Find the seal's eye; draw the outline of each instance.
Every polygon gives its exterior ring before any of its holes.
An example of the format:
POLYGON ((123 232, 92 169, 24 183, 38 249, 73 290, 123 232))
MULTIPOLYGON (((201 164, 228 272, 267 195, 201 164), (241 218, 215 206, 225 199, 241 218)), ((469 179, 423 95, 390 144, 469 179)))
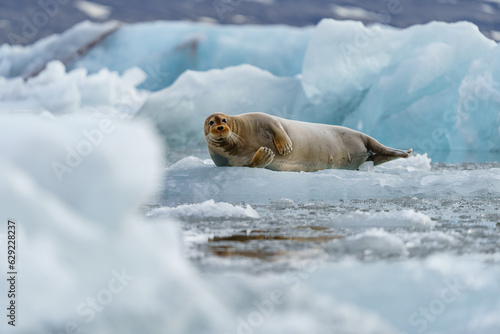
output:
POLYGON ((211 127, 214 123, 214 121, 210 121, 209 124, 211 127))
POLYGON ((226 119, 225 118, 223 119, 222 120, 223 123, 227 123, 226 119))

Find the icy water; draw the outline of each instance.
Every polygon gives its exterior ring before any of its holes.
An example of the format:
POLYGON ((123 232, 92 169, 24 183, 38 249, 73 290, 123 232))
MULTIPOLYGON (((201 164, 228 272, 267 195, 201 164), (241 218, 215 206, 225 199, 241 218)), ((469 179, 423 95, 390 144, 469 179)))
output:
POLYGON ((500 323, 498 319, 500 284, 500 163, 432 163, 426 155, 416 155, 405 160, 401 159, 376 167, 365 165, 358 171, 331 170, 308 173, 274 172, 260 169, 215 167, 209 159, 190 156, 182 159, 169 167, 163 182, 164 189, 158 201, 144 208, 145 215, 154 220, 175 219, 181 227, 184 245, 183 254, 202 276, 212 284, 213 289, 234 312, 226 333, 478 333, 498 333, 500 323), (272 298, 283 295, 283 301, 272 298))
MULTIPOLYGON (((163 213, 159 207, 168 206, 169 198, 175 201, 168 193, 179 187, 180 180, 193 174, 217 181, 219 174, 233 171, 210 166, 210 160, 181 160, 179 169, 174 165, 166 179, 167 185, 164 196, 166 203, 152 204, 148 210, 150 216, 174 216, 180 220, 189 258, 202 271, 212 272, 279 273, 294 269, 305 260, 315 259, 326 263, 354 259, 364 262, 383 261, 405 261, 412 258, 421 259, 437 254, 464 255, 498 254, 500 250, 500 198, 498 194, 499 163, 426 164, 426 158, 419 156, 405 166, 405 161, 393 162, 392 168, 382 169, 378 167, 367 172, 338 171, 326 171, 327 175, 333 177, 347 176, 353 186, 338 199, 338 191, 332 190, 330 198, 323 194, 320 199, 308 200, 296 193, 297 189, 272 189, 260 199, 255 199, 251 189, 246 192, 242 185, 240 197, 213 191, 213 197, 225 200, 173 205, 175 212, 163 213), (390 180, 404 179, 395 187, 394 196, 384 190, 378 194, 362 189, 371 187, 367 180, 371 178, 384 184, 386 176, 390 180), (464 180, 481 187, 468 193, 449 189, 454 186, 465 187, 464 180), (496 175, 489 184, 483 173, 496 175), (411 188, 409 195, 397 196, 406 188, 411 188), (208 166, 201 169, 191 169, 202 162, 208 166), (252 207, 240 200, 246 196, 252 207), (357 196, 358 190, 366 195, 357 196), (439 181, 430 182, 431 177, 439 181)), ((267 178, 280 177, 282 173, 270 172, 250 178, 253 170, 237 169, 251 184, 262 183, 267 178)), ((204 186, 211 186, 194 178, 192 185, 183 187, 182 193, 195 193, 204 186)), ((291 173, 289 182, 300 183, 305 173, 291 173)), ((204 193, 192 196, 208 196, 203 200, 211 200, 209 194, 204 193)), ((235 176, 227 173, 228 179, 235 176)), ((349 187, 349 183, 340 186, 349 187)))

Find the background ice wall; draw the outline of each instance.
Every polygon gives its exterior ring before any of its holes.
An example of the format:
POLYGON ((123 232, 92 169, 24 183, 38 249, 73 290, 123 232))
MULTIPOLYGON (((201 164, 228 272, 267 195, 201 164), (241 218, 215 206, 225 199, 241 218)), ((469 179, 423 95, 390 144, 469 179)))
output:
MULTIPOLYGON (((258 111, 294 119, 348 126, 373 136, 386 145, 413 149, 421 154, 427 152, 436 162, 442 152, 474 151, 497 152, 500 146, 500 83, 499 45, 482 35, 473 24, 465 22, 450 24, 436 22, 401 30, 379 25, 367 27, 358 22, 325 19, 314 28, 213 26, 204 24, 157 22, 123 26, 81 58, 66 64, 68 70, 84 68, 91 74, 112 70, 124 74, 136 66, 142 68, 143 78, 133 75, 130 84, 145 89, 144 93, 124 93, 125 98, 135 103, 135 107, 126 112, 134 114, 151 91, 162 90, 151 95, 138 114, 155 121, 169 146, 183 149, 204 148, 202 125, 205 117, 214 112, 238 113, 258 111)), ((4 44, 0 49, 0 73, 6 77, 25 75, 25 69, 42 60, 61 57, 74 49, 73 40, 84 42, 109 30, 112 25, 91 24, 86 22, 59 36, 53 36, 28 47, 12 47, 4 44)), ((7 99, 20 90, 6 88, 7 99)), ((23 85, 19 82, 9 81, 2 86, 23 85)), ((107 88, 103 86, 96 92, 105 93, 107 88)), ((55 97, 51 103, 60 103, 61 99, 55 97)), ((41 88, 39 96, 47 96, 41 88)))
POLYGON ((83 58, 69 57, 81 46, 92 41, 116 26, 113 22, 102 24, 83 22, 63 33, 43 39, 32 45, 24 47, 4 44, 0 48, 0 75, 6 77, 25 76, 42 66, 46 62, 53 59, 64 60, 69 70, 79 67, 84 67, 91 73, 97 72, 104 68, 122 73, 132 67, 139 67, 148 74, 148 78, 140 88, 155 91, 170 85, 186 70, 205 71, 211 69, 246 64, 251 64, 279 76, 293 76, 300 73, 302 64, 313 29, 313 27, 295 28, 284 26, 223 26, 183 22, 164 22, 160 21, 125 25, 92 48, 83 58))
POLYGON ((215 111, 233 114, 255 111, 301 120, 348 126, 373 136, 386 145, 404 148, 412 147, 419 153, 428 152, 432 158, 438 151, 474 150, 479 151, 497 151, 500 146, 500 86, 498 45, 482 35, 474 25, 464 22, 453 24, 435 23, 398 30, 382 26, 365 27, 360 22, 328 20, 324 19, 315 29, 304 60, 301 76, 280 81, 271 75, 248 65, 216 71, 184 73, 174 85, 152 95, 139 114, 155 120, 170 143, 178 133, 172 130, 172 115, 184 114, 183 118, 192 120, 184 123, 196 137, 190 136, 188 143, 198 142, 203 145, 202 126, 204 118, 215 111))
POLYGON ((143 84, 142 88, 155 91, 171 84, 186 70, 202 71, 244 64, 250 64, 268 71, 278 76, 293 76, 300 73, 302 64, 313 28, 295 28, 284 26, 225 26, 180 22, 153 22, 125 26, 91 51, 82 59, 71 64, 69 68, 84 67, 93 72, 105 67, 121 73, 132 66, 140 66, 149 76, 149 80, 143 84))

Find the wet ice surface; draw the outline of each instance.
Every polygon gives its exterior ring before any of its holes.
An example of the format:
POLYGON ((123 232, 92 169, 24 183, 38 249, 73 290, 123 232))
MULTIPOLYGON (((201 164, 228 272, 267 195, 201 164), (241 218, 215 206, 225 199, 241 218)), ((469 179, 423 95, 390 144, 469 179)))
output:
MULTIPOLYGON (((280 189, 270 190, 266 199, 252 200, 252 194, 241 189, 242 195, 248 197, 254 210, 246 214, 249 204, 231 193, 222 195, 213 190, 215 197, 220 196, 224 201, 201 201, 195 204, 152 209, 160 205, 153 205, 147 210, 151 216, 174 216, 181 220, 189 258, 202 270, 210 272, 240 271, 249 273, 282 272, 295 269, 309 259, 319 259, 327 263, 353 259, 364 262, 403 261, 410 259, 423 259, 436 254, 448 254, 453 256, 498 254, 500 250, 500 201, 498 183, 500 163, 430 164, 426 166, 424 157, 415 157, 408 165, 404 160, 385 169, 376 166, 375 172, 325 171, 346 177, 353 185, 349 193, 343 192, 345 198, 338 198, 332 190, 332 200, 324 196, 320 199, 308 200, 294 194, 276 199, 280 189), (358 190, 352 188, 364 186, 356 184, 371 179, 384 183, 400 178, 394 188, 394 196, 389 196, 382 190, 379 196, 367 189, 366 196, 357 196, 358 190), (466 182, 465 188, 478 187, 470 192, 456 192, 456 183, 466 182), (405 181, 411 189, 411 195, 398 196, 405 187, 405 181), (182 215, 183 208, 188 214, 182 215), (221 210, 226 216, 221 216, 221 210)), ((209 175, 217 181, 222 168, 206 167, 207 174, 201 173, 195 166, 211 163, 205 160, 190 158, 172 166, 166 183, 175 188, 182 174, 187 178, 194 168, 200 176, 209 175)), ((183 189, 191 195, 207 184, 197 184, 196 178, 191 186, 183 189)), ((239 173, 249 178, 254 171, 247 169, 239 169, 239 173)), ((291 178, 300 183, 301 174, 292 173, 291 178)), ((261 178, 257 177, 251 183, 264 182, 268 175, 261 178)), ((312 173, 304 177, 320 177, 321 173, 312 173)))

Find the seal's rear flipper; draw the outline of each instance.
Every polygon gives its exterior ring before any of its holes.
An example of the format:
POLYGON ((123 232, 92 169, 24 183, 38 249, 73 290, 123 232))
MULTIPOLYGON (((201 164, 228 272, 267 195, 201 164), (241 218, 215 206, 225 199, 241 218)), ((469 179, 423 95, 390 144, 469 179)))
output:
POLYGON ((386 162, 399 158, 408 158, 410 153, 412 152, 412 149, 406 151, 394 149, 390 150, 394 150, 394 154, 389 154, 391 155, 385 154, 376 154, 376 153, 370 156, 367 160, 368 161, 373 161, 375 167, 376 166, 386 162))
POLYGON ((366 161, 373 161, 375 166, 379 165, 386 162, 399 158, 408 158, 410 153, 411 153, 413 149, 405 150, 396 149, 385 146, 381 144, 376 140, 368 136, 367 136, 365 144, 371 155, 366 161))

